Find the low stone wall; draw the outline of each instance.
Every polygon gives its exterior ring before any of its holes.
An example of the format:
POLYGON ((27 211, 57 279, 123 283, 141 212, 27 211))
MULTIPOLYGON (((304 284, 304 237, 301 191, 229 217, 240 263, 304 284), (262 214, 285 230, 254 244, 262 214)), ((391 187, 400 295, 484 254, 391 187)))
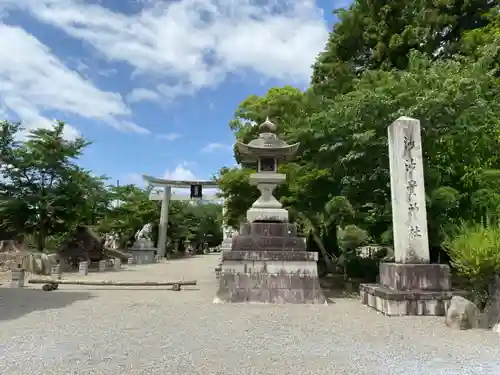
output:
POLYGON ((8 271, 16 268, 20 264, 23 269, 27 272, 40 275, 50 275, 51 267, 56 264, 57 256, 56 254, 35 253, 25 252, 8 252, 4 253, 0 253, 0 271, 8 271))

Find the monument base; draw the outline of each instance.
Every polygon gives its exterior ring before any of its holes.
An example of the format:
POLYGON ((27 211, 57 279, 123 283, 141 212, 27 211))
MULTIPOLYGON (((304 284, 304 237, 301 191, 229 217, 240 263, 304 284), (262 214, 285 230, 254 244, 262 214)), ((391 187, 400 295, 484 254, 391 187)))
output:
POLYGON ((467 296, 467 292, 451 290, 450 269, 448 265, 438 264, 414 264, 380 263, 380 284, 361 284, 360 293, 362 303, 390 316, 418 315, 441 316, 445 315, 451 299, 455 295, 467 296))
POLYGON ((157 252, 157 248, 132 248, 128 250, 128 251, 133 259, 134 264, 151 264, 156 262, 155 256, 157 252))
POLYGON ((232 248, 232 238, 228 237, 221 242, 220 249, 222 252, 226 251, 230 251, 232 248))
POLYGON ((247 222, 261 221, 265 221, 280 222, 284 223, 288 222, 289 218, 288 211, 284 209, 280 208, 267 208, 255 207, 257 208, 251 207, 247 212, 247 222))
POLYGON ((318 254, 313 252, 299 251, 231 251, 222 253, 221 275, 214 303, 263 303, 286 304, 325 304, 326 302, 323 292, 320 286, 317 271, 317 264, 318 254))

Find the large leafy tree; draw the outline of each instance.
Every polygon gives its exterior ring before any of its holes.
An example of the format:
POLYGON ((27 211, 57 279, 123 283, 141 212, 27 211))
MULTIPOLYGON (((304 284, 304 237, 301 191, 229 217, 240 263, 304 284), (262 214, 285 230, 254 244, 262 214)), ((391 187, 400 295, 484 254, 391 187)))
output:
POLYGON ((410 51, 417 50, 433 58, 447 58, 460 50, 461 39, 465 32, 487 26, 491 21, 487 14, 495 7, 495 2, 490 0, 469 0, 465 1, 451 0, 355 0, 349 8, 335 11, 339 19, 329 37, 326 50, 318 56, 314 69, 312 80, 313 88, 319 93, 342 93, 351 90, 353 78, 367 70, 381 69, 388 70, 395 68, 405 70, 408 64, 410 51))
POLYGON ((481 60, 455 59, 432 61, 421 53, 414 52, 410 57, 409 65, 405 71, 369 71, 356 81, 351 92, 336 97, 335 103, 311 117, 311 127, 297 130, 307 138, 314 138, 317 143, 316 152, 310 154, 310 159, 304 169, 324 168, 329 171, 319 188, 315 182, 303 178, 296 181, 303 186, 297 189, 317 196, 319 201, 327 201, 331 195, 344 195, 354 206, 358 221, 370 229, 378 239, 391 223, 387 137, 387 126, 397 118, 404 115, 420 119, 422 126, 426 184, 430 202, 429 218, 434 232, 433 243, 438 244, 438 232, 441 223, 436 222, 438 213, 448 212, 449 217, 470 217, 475 211, 470 198, 482 185, 482 175, 489 170, 498 167, 500 155, 497 145, 499 133, 500 91, 493 74, 481 60))
POLYGON ((102 177, 97 177, 77 165, 76 161, 89 142, 80 137, 73 140, 63 139, 64 123, 58 122, 50 129, 33 129, 26 135, 27 139, 21 142, 16 141, 22 130, 19 124, 14 124, 3 121, 1 125, 2 136, 1 151, 2 168, 0 172, 0 190, 2 199, 0 203, 0 226, 6 231, 21 234, 29 234, 34 236, 38 250, 44 250, 46 241, 49 236, 70 231, 78 224, 92 224, 96 222, 106 206, 106 195, 102 177))

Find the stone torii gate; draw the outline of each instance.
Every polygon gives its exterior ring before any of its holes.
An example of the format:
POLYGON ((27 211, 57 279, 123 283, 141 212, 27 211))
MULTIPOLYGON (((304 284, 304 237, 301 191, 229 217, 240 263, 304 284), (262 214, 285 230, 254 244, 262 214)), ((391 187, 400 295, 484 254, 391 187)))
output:
POLYGON ((158 257, 164 257, 166 250, 167 230, 168 224, 169 204, 170 200, 196 199, 199 200, 217 200, 217 196, 213 195, 205 198, 203 196, 203 187, 214 188, 218 187, 218 184, 214 181, 205 180, 195 181, 186 181, 161 179, 146 175, 142 175, 145 180, 153 189, 150 193, 150 199, 162 201, 158 237, 158 257), (184 198, 179 195, 172 195, 172 188, 191 188, 191 193, 189 198, 184 198), (159 194, 155 191, 155 187, 163 188, 163 192, 159 194))

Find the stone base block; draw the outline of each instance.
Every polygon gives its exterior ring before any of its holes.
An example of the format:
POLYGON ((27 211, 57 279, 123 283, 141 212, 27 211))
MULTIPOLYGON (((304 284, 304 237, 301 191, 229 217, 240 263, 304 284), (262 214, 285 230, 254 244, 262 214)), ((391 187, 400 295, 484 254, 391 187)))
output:
POLYGON ((444 264, 412 264, 390 263, 380 263, 380 284, 394 290, 403 291, 407 290, 438 291, 445 291, 451 289, 450 267, 444 264))
POLYGON ((289 218, 288 211, 284 209, 280 208, 250 208, 247 212, 247 221, 250 222, 259 221, 282 222, 288 222, 289 218))
POLYGON ((213 303, 239 303, 243 302, 252 303, 299 304, 326 304, 324 295, 319 283, 317 268, 317 253, 310 252, 253 252, 233 251, 223 253, 222 262, 220 269, 219 287, 213 303), (288 259, 294 253, 294 260, 288 259))
POLYGON ((463 291, 427 291, 423 290, 403 291, 397 291, 379 284, 362 284, 360 287, 360 295, 363 304, 373 308, 389 316, 421 315, 430 316, 445 316, 452 297, 456 295, 467 297, 467 292, 463 291))
POLYGON ((220 246, 220 250, 223 251, 231 251, 232 247, 232 238, 227 237, 229 238, 224 239, 220 246))
POLYGON ((133 263, 136 264, 150 264, 155 263, 155 255, 158 249, 154 248, 140 248, 142 249, 137 248, 135 249, 133 248, 128 250, 130 254, 133 259, 133 263))

